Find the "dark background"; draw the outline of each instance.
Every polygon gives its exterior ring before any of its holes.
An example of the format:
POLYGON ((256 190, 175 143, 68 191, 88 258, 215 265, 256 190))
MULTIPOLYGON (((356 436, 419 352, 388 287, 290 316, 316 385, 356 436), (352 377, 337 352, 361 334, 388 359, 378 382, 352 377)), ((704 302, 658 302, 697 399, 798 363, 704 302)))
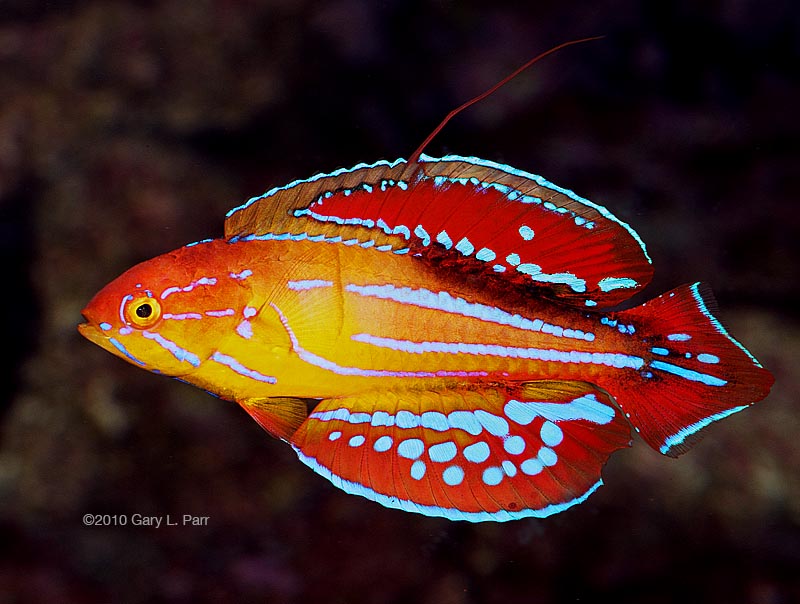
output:
POLYGON ((0 298, 4 330, 0 457, 0 603, 48 602, 529 603, 612 601, 622 603, 708 602, 771 604, 800 602, 800 509, 798 255, 800 9, 793 0, 476 2, 339 0, 330 2, 232 0, 90 2, 7 0, 0 4, 0 248, 4 285, 0 298), (657 268, 646 298, 686 281, 708 280, 719 297, 722 318, 778 379, 768 400, 717 425, 697 448, 677 461, 663 458, 640 442, 613 457, 605 472, 606 485, 584 504, 551 519, 475 525, 405 514, 340 492, 298 462, 289 448, 267 437, 237 406, 126 364, 77 336, 80 309, 102 285, 133 264, 194 240, 220 235, 226 210, 276 185, 363 161, 408 156, 449 110, 482 91, 539 52, 568 39, 599 34, 606 39, 559 52, 455 120, 426 151, 475 155, 532 171, 606 206, 641 233, 657 268), (208 526, 164 528, 83 526, 84 513, 209 516, 208 526))

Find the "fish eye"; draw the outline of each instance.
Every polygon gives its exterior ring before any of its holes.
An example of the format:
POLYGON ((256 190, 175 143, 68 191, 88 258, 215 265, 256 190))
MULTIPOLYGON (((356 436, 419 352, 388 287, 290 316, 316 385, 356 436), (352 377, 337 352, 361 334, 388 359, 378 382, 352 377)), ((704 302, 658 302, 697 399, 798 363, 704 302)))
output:
POLYGON ((137 316, 143 319, 150 317, 153 311, 152 306, 148 303, 143 303, 136 308, 135 312, 137 316))
POLYGON ((153 298, 146 296, 130 296, 125 305, 124 310, 124 317, 127 323, 137 328, 144 329, 150 327, 156 323, 161 317, 161 308, 159 302, 153 298))

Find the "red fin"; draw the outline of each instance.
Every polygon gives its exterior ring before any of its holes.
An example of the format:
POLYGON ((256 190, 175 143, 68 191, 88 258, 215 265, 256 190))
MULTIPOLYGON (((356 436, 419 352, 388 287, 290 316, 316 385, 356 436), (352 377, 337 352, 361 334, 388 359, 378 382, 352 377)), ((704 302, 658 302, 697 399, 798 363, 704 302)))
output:
POLYGON ((579 382, 536 382, 507 389, 462 387, 440 391, 373 392, 361 396, 323 400, 290 441, 302 461, 342 490, 374 500, 388 507, 456 520, 483 521, 505 521, 529 516, 546 517, 583 501, 602 483, 599 472, 611 453, 630 444, 630 428, 606 395, 591 385, 579 382))
POLYGON ((729 335, 710 309, 716 307, 708 286, 697 283, 680 287, 636 308, 614 314, 620 322, 629 321, 637 325, 637 336, 644 335, 643 366, 637 378, 608 385, 608 389, 614 396, 634 426, 648 444, 663 453, 675 457, 685 452, 696 442, 705 427, 762 399, 768 394, 775 379, 742 345, 729 335))
POLYGON ((251 399, 240 401, 240 405, 244 408, 259 425, 272 435, 284 441, 289 441, 306 418, 308 414, 306 404, 303 400, 294 398, 265 398, 261 399, 251 399))
POLYGON ((645 286, 652 276, 652 268, 643 243, 634 231, 604 208, 551 183, 539 176, 481 159, 449 156, 440 160, 424 157, 423 169, 436 197, 430 208, 420 219, 435 239, 442 230, 446 232, 455 250, 462 251, 461 256, 481 260, 480 251, 487 250, 494 259, 482 262, 486 272, 491 272, 507 282, 548 290, 562 301, 577 305, 604 308, 624 301, 645 286), (474 254, 464 254, 458 244, 466 239, 475 250, 474 254))
POLYGON ((226 222, 226 237, 268 236, 283 235, 298 237, 322 236, 395 253, 408 253, 439 268, 457 267, 460 271, 481 275, 501 285, 521 287, 524 294, 545 292, 573 305, 604 308, 626 300, 649 282, 653 272, 644 245, 633 230, 605 209, 537 176, 482 159, 451 156, 440 159, 423 156, 418 164, 409 166, 400 161, 342 170, 278 188, 231 211, 226 222))

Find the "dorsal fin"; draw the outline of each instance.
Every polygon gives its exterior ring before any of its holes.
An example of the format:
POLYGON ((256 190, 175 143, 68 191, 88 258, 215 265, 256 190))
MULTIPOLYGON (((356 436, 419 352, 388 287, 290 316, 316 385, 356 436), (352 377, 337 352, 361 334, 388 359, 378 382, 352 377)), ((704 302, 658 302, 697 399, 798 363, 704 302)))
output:
POLYGON ((402 160, 363 165, 294 182, 273 190, 229 212, 224 231, 227 238, 322 238, 397 253, 409 253, 432 266, 483 275, 494 281, 550 295, 579 307, 602 308, 620 303, 648 284, 653 270, 641 239, 630 227, 603 208, 538 176, 479 158, 449 156, 439 159, 422 155, 417 165, 408 165, 402 160))
POLYGON ((355 193, 360 193, 353 198, 362 198, 361 193, 379 193, 393 190, 407 168, 405 161, 401 159, 393 162, 383 160, 370 164, 359 164, 349 169, 340 169, 328 174, 319 174, 307 179, 296 180, 284 186, 274 188, 262 195, 251 199, 227 213, 223 232, 226 239, 289 239, 322 238, 333 242, 364 243, 372 240, 371 245, 385 251, 407 249, 407 243, 403 237, 372 228, 375 224, 356 222, 346 224, 332 220, 327 222, 306 214, 310 205, 334 196, 348 197, 355 193))

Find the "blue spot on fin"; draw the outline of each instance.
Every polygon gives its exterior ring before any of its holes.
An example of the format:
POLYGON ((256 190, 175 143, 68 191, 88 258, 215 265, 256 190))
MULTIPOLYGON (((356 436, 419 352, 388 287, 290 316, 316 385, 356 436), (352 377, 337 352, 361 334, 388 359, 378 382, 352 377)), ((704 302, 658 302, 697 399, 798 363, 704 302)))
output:
POLYGON ((599 472, 611 452, 630 445, 630 428, 606 394, 583 382, 535 382, 512 389, 467 386, 420 393, 417 405, 404 390, 409 407, 400 410, 378 392, 324 400, 318 404, 290 441, 301 461, 342 490, 393 508, 426 515, 473 522, 500 522, 529 517, 547 517, 584 502, 602 483, 599 472), (584 457, 572 459, 569 447, 559 447, 579 427, 587 423, 603 426, 604 450, 587 464, 584 457), (402 480, 391 474, 366 474, 360 469, 372 464, 392 464, 402 475, 402 480), (346 443, 338 449, 335 462, 331 464, 330 441, 346 443), (485 497, 474 481, 503 497, 485 497), (436 411, 418 403, 423 400, 439 399, 436 411), (547 466, 560 477, 555 489, 547 466), (536 486, 547 484, 547 497, 542 497, 536 486), (436 498, 436 491, 444 487, 447 498, 436 498))

